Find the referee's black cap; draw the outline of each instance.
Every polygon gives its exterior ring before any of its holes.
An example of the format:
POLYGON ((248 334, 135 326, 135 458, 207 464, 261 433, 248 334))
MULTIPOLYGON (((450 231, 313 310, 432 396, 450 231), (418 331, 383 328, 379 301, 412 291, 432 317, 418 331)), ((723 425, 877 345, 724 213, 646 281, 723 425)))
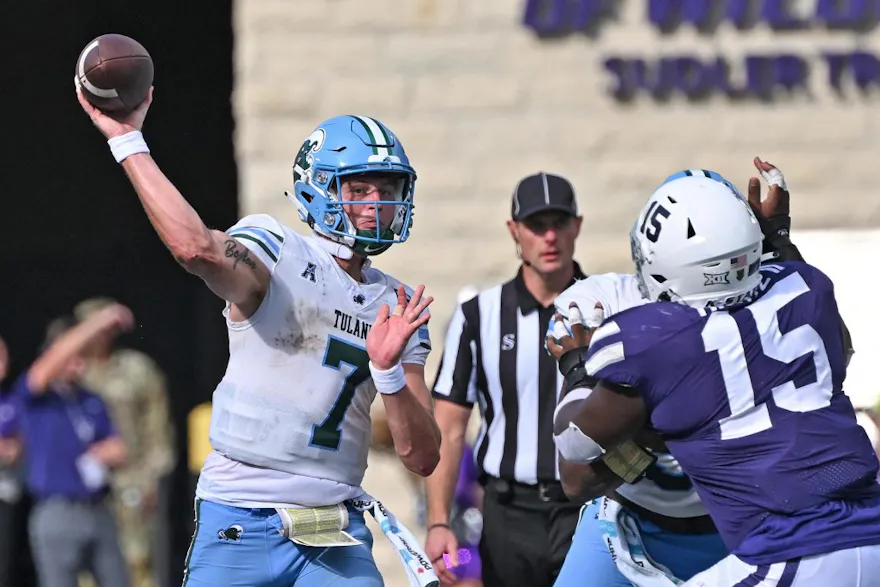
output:
POLYGON ((568 180, 560 176, 543 172, 539 172, 522 179, 517 185, 513 193, 511 213, 512 219, 518 222, 540 212, 549 211, 559 211, 567 213, 573 216, 578 216, 578 210, 573 186, 568 180))

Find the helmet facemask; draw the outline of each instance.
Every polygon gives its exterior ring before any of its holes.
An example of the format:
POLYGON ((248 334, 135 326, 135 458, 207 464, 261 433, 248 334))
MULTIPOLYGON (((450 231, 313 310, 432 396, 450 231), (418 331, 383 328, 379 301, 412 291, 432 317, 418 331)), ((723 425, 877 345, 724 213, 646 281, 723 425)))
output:
POLYGON ((393 177, 390 197, 380 196, 379 200, 368 200, 360 201, 343 198, 345 180, 355 180, 360 176, 367 176, 371 172, 337 175, 334 184, 327 193, 333 207, 341 213, 341 223, 335 227, 336 234, 343 235, 352 242, 347 244, 355 253, 363 255, 376 255, 385 251, 393 244, 405 241, 408 237, 412 222, 412 179, 404 174, 381 172, 393 177), (358 228, 357 221, 364 217, 359 214, 349 214, 345 208, 356 209, 362 206, 371 207, 376 227, 358 228), (391 218, 383 222, 383 216, 391 218))

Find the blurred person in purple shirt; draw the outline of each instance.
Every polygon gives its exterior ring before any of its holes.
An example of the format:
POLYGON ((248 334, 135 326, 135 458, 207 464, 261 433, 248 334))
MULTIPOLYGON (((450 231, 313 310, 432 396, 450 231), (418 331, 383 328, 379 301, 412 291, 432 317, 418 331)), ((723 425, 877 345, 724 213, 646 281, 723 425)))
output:
MULTIPOLYGON (((19 504, 22 492, 18 462, 20 454, 20 444, 17 438, 0 438, 0 587, 11 587, 14 564, 19 550, 16 538, 19 519, 19 504)), ((4 340, 0 337, 0 426, 15 419, 15 409, 3 385, 8 374, 9 356, 7 346, 4 340)))
POLYGON ((72 317, 59 318, 50 325, 44 350, 36 360, 12 385, 9 395, 16 417, 0 422, 0 438, 20 438, 23 445, 26 484, 35 501, 29 520, 29 535, 40 583, 49 587, 76 587, 79 571, 90 571, 100 587, 129 587, 130 581, 118 542, 115 522, 107 501, 110 471, 125 461, 125 447, 109 418, 106 406, 100 398, 77 383, 84 365, 81 355, 95 340, 111 331, 130 328, 134 323, 130 311, 116 304, 77 324, 72 317))

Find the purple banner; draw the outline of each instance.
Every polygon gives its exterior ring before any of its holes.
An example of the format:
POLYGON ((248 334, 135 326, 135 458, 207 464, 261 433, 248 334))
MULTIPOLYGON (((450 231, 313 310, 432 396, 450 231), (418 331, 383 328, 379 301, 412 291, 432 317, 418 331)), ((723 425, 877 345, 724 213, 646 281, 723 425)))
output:
MULTIPOLYGON (((690 25, 704 32, 713 32, 718 25, 727 22, 745 31, 763 22, 775 31, 786 31, 819 28, 864 32, 875 27, 880 19, 880 0, 817 0, 813 12, 806 17, 799 16, 790 9, 791 0, 645 0, 647 22, 662 32, 673 33, 683 26, 690 25)), ((540 35, 555 36, 588 31, 616 18, 619 5, 613 0, 527 0, 523 20, 525 25, 540 35)))
MULTIPOLYGON (((861 51, 824 52, 815 47, 808 56, 781 52, 777 54, 747 55, 736 62, 723 56, 709 58, 686 55, 663 56, 615 55, 604 58, 603 64, 611 79, 609 91, 616 100, 625 101, 646 94, 659 101, 682 95, 690 100, 702 100, 719 93, 735 100, 748 99, 769 100, 792 93, 808 93, 812 76, 823 75, 823 82, 840 93, 848 81, 859 90, 866 91, 880 84, 880 59, 873 54, 861 51), (811 71, 816 64, 824 65, 821 72, 811 71)), ((710 36, 720 24, 731 24, 739 30, 748 30, 761 23, 783 36, 786 31, 829 30, 863 32, 873 29, 880 19, 880 0, 817 0, 808 16, 790 11, 790 0, 643 0, 647 25, 666 35, 672 35, 686 26, 710 36)), ((573 34, 596 35, 609 23, 617 19, 620 3, 614 0, 527 0, 523 23, 541 37, 556 37, 573 34)))

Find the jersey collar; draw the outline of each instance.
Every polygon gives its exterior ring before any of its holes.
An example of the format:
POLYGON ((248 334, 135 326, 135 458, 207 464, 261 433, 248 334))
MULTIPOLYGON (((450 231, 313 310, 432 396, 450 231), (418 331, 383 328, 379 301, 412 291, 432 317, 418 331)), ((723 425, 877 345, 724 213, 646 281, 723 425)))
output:
MULTIPOLYGON (((514 282, 517 294, 518 305, 523 315, 527 314, 535 310, 543 309, 545 307, 528 291, 523 278, 523 268, 521 265, 514 282)), ((574 271, 572 281, 565 287, 571 287, 574 283, 587 277, 583 272, 578 263, 574 261, 574 271)))

